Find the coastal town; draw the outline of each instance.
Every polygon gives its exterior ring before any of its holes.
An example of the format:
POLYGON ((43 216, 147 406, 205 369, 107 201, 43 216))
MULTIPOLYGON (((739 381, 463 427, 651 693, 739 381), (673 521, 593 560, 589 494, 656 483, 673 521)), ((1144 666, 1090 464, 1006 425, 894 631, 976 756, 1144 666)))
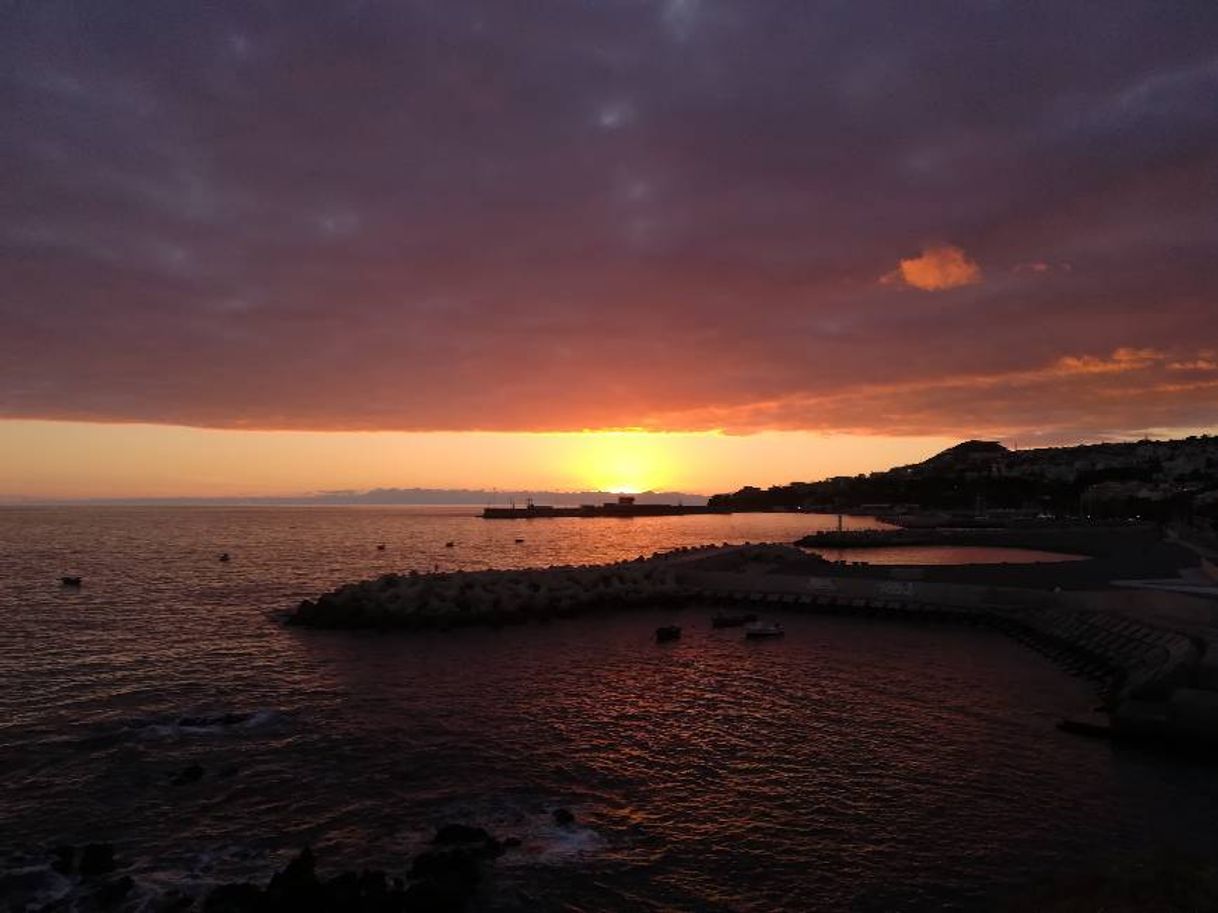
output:
POLYGON ((1141 518, 1193 526, 1198 534, 1213 537, 1218 516, 1218 435, 1199 435, 1177 440, 1155 440, 1016 450, 995 441, 967 440, 922 462, 867 474, 834 477, 818 482, 797 482, 763 489, 747 485, 733 493, 712 496, 709 504, 735 510, 779 509, 837 512, 845 511, 902 516, 906 525, 923 521, 930 525, 977 516, 993 518, 1082 517, 1141 518))

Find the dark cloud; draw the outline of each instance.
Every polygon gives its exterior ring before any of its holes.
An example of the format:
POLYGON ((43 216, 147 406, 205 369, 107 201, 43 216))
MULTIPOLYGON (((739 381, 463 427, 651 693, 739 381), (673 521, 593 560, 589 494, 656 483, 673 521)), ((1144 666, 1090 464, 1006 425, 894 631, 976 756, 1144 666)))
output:
POLYGON ((0 415, 274 428, 559 429, 614 426, 862 429, 903 433, 1048 430, 1067 435, 1215 422, 1213 377, 1185 377, 1218 343, 1218 4, 1195 3, 731 3, 721 0, 131 4, 64 3, 12 3, 0 28, 0 178, 6 203, 0 213, 0 415), (875 281, 903 263, 956 270, 940 290, 916 295, 875 281), (1129 350, 1154 350, 1151 362, 1121 372, 1061 372, 1061 364, 1103 363, 1129 350), (952 239, 960 260, 924 259, 939 239, 952 239))

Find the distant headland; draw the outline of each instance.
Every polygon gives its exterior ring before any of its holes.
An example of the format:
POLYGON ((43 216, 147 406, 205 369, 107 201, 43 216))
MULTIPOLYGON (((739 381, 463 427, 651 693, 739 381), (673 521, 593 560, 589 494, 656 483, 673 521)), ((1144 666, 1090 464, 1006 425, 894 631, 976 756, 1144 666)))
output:
POLYGON ((932 521, 931 511, 992 518, 1005 511, 1010 514, 1134 518, 1210 525, 1218 518, 1218 436, 1204 435, 1175 440, 1152 440, 1019 450, 1009 449, 997 441, 967 440, 919 463, 870 473, 764 488, 747 486, 732 493, 711 496, 709 506, 738 511, 774 510, 843 511, 902 518, 917 515, 932 521))

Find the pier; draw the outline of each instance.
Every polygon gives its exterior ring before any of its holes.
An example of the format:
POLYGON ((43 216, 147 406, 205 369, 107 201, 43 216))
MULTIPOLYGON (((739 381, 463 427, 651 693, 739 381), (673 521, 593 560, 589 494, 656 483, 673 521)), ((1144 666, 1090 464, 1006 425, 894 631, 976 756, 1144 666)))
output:
POLYGON ((530 499, 524 507, 486 507, 480 516, 485 519, 593 518, 616 517, 620 518, 698 514, 720 514, 731 513, 728 509, 704 505, 660 504, 637 503, 635 496, 622 495, 616 501, 575 506, 536 505, 530 499))

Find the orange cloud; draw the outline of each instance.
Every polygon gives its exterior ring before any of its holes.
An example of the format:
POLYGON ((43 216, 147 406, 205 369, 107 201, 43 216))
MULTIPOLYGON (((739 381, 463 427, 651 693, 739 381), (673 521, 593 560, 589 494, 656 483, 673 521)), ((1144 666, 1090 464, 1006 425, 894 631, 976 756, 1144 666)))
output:
POLYGON ((1156 349, 1121 347, 1112 352, 1108 358, 1087 355, 1081 356, 1064 356, 1057 361, 1050 373, 1056 375, 1087 374, 1109 374, 1144 369, 1162 361, 1166 357, 1156 349))
POLYGON ((1128 426, 1133 406, 1144 427, 1190 427, 1213 413, 1194 396, 1218 386, 1214 379, 1178 385, 1161 382, 1170 357, 1158 349, 1121 347, 1106 355, 1073 355, 1025 368, 987 373, 962 373, 893 382, 854 385, 821 393, 806 392, 656 417, 655 427, 716 427, 730 434, 810 428, 827 433, 863 433, 959 435, 980 434, 998 438, 1014 434, 1055 434, 1065 439, 1090 436, 1128 426))
POLYGON ((978 283, 981 279, 981 270, 978 264, 969 258, 961 248, 949 244, 924 249, 920 257, 901 260, 898 269, 884 276, 881 281, 886 284, 902 284, 925 291, 940 291, 978 283))
POLYGON ((1218 371, 1218 357, 1207 351, 1200 353, 1194 360, 1176 361, 1169 364, 1168 369, 1182 371, 1218 371))

